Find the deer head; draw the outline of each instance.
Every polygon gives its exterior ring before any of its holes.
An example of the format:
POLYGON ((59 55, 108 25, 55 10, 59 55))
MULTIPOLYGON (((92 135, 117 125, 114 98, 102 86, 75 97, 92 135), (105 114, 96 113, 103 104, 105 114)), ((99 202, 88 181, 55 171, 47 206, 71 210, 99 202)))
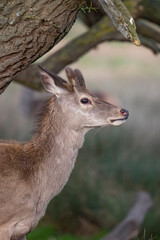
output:
POLYGON ((89 130, 91 128, 104 126, 111 125, 115 126, 119 126, 125 122, 129 115, 128 111, 124 109, 119 108, 109 103, 102 100, 96 96, 90 93, 86 88, 84 78, 81 72, 77 69, 73 71, 71 68, 67 67, 65 70, 68 81, 65 80, 44 68, 40 67, 40 71, 42 78, 42 83, 45 89, 56 96, 58 102, 61 107, 62 111, 65 115, 67 123, 70 127, 72 129, 77 131, 83 129, 89 130))
POLYGON ((8 239, 25 239, 25 237, 37 224, 39 220, 44 214, 46 208, 50 200, 60 192, 66 183, 73 168, 79 150, 84 140, 84 135, 90 128, 105 126, 109 125, 118 126, 125 122, 129 115, 127 110, 121 109, 110 104, 93 95, 87 90, 83 76, 79 70, 73 70, 70 68, 66 68, 67 81, 41 67, 40 71, 42 78, 42 83, 45 89, 53 95, 48 101, 44 107, 44 111, 40 121, 39 129, 30 141, 22 144, 17 142, 16 143, 8 141, 0 143, 0 155, 1 167, 0 176, 1 180, 0 189, 0 240, 8 239))

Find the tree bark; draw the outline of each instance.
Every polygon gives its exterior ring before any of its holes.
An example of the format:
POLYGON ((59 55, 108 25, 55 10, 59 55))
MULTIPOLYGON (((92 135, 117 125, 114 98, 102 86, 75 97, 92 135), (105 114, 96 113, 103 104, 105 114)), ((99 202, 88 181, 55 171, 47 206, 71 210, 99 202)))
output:
MULTIPOLYGON (((55 73, 57 73, 63 69, 66 66, 72 63, 78 59, 81 56, 94 47, 98 44, 107 40, 112 40, 117 37, 117 40, 121 38, 125 40, 123 36, 117 31, 111 22, 107 22, 108 16, 105 16, 97 23, 92 27, 89 30, 89 31, 83 34, 70 42, 62 48, 46 59, 42 64, 43 65, 51 71, 55 73)), ((38 72, 38 68, 36 64, 33 64, 27 69, 18 75, 15 80, 18 82, 23 84, 33 89, 38 90, 42 90, 44 89, 40 81, 39 73, 38 72)))
MULTIPOLYGON (((24 72, 17 76, 17 73, 24 69, 61 40, 61 39, 69 30, 74 21, 77 12, 80 6, 86 1, 89 7, 90 1, 78 0, 53 0, 48 2, 47 0, 40 0, 24 1, 22 0, 12 1, 3 0, 0 4, 0 44, 0 77, 0 94, 4 91, 8 84, 12 81, 15 76, 17 81, 33 89, 42 90, 39 79, 39 75, 36 66, 32 66, 24 72)), ((92 28, 88 32, 74 40, 65 47, 57 52, 42 64, 56 73, 62 69, 68 64, 73 62, 92 48, 104 41, 110 41, 114 40, 119 41, 125 41, 124 37, 116 30, 106 15, 103 9, 97 0, 92 0, 93 3, 97 10, 97 11, 92 10, 89 14, 83 14, 81 10, 80 16, 84 23, 92 28)), ((144 46, 149 47, 154 53, 158 54, 160 51, 160 25, 160 15, 159 0, 123 0, 124 3, 136 20, 137 29, 141 42, 144 46)))
MULTIPOLYGON (((66 66, 72 63, 84 54, 101 43, 105 41, 114 41, 112 40, 121 41, 127 41, 115 28, 109 19, 108 16, 104 16, 101 20, 96 23, 86 32, 73 40, 45 60, 42 64, 46 67, 52 72, 57 73, 63 69, 66 66)), ((137 30, 140 35, 139 36, 142 44, 151 49, 157 55, 160 51, 160 28, 157 24, 151 23, 147 20, 142 19, 138 19, 136 23, 137 23, 137 30)), ((34 64, 24 71, 17 76, 15 80, 18 82, 38 91, 43 90, 42 84, 41 84, 38 71, 38 67, 34 64)))
POLYGON ((17 74, 19 72, 24 69, 42 55, 50 49, 62 39, 67 33, 71 27, 74 21, 79 8, 84 1, 85 0, 54 0, 50 1, 44 0, 33 0, 29 1, 17 0, 18 1, 10 0, 2 0, 0 4, 0 77, 0 92, 1 94, 17 74))

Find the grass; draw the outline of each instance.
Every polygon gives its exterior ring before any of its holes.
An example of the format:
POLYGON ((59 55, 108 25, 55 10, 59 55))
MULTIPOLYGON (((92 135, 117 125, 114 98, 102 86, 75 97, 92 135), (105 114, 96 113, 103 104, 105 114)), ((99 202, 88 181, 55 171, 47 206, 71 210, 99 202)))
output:
POLYGON ((51 236, 52 238, 54 234, 53 228, 48 226, 42 226, 38 228, 33 231, 33 232, 29 234, 28 239, 31 240, 39 240, 37 239, 42 240, 46 240, 50 239, 51 240, 51 236))
MULTIPOLYGON (((39 227, 31 233, 29 235, 27 238, 27 240, 99 240, 107 233, 101 233, 91 237, 82 237, 71 234, 66 234, 58 233, 55 231, 54 231, 52 227, 46 226, 43 226, 39 227)), ((144 230, 141 235, 136 238, 135 240, 160 240, 160 238, 156 236, 150 235, 152 236, 147 236, 146 230, 144 230)))
MULTIPOLYGON (((83 237, 77 236, 73 234, 63 234, 56 231, 52 226, 47 225, 43 224, 45 225, 41 225, 38 227, 31 233, 29 235, 27 238, 27 240, 90 240, 91 238, 89 237, 83 237)), ((92 239, 93 240, 99 240, 102 236, 105 233, 99 233, 92 237, 92 239)))

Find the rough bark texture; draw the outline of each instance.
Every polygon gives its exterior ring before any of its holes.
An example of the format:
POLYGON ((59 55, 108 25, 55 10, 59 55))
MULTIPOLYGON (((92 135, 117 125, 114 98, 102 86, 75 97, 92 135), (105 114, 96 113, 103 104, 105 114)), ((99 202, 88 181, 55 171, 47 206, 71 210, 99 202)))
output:
MULTIPOLYGON (((66 66, 74 62, 81 56, 94 47, 100 43, 106 41, 110 41, 114 40, 119 41, 126 41, 124 37, 116 30, 109 18, 105 13, 101 6, 99 5, 97 0, 93 0, 94 5, 98 8, 97 12, 93 11, 89 14, 85 14, 81 11, 79 15, 81 19, 86 25, 90 27, 88 31, 72 41, 55 53, 42 63, 42 64, 53 72, 57 73, 63 69, 66 66)), ((145 19, 140 17, 144 14, 144 10, 142 7, 142 3, 138 0, 133 1, 129 0, 123 1, 136 20, 137 30, 140 39, 142 44, 143 45, 149 48, 157 55, 160 51, 160 26, 156 23, 145 19)), ((17 76, 16 81, 36 90, 41 90, 43 89, 39 79, 38 69, 36 65, 32 65, 31 67, 17 76)), ((158 2, 154 1, 152 2, 153 8, 158 7, 157 3, 158 2)), ((89 7, 89 0, 87 3, 89 7)))
MULTIPOLYGON (((110 21, 108 23, 106 22, 107 16, 105 16, 97 23, 92 27, 90 28, 88 32, 85 33, 79 37, 75 39, 70 42, 65 46, 52 55, 41 64, 45 66, 45 67, 51 70, 52 72, 57 73, 63 69, 66 66, 72 63, 78 59, 78 58, 91 49, 101 42, 108 40, 118 39, 124 39, 124 37, 118 32, 110 21)), ((40 81, 37 65, 33 64, 35 65, 32 65, 27 69, 21 73, 16 77, 16 81, 23 84, 36 90, 42 90, 44 89, 40 81), (27 77, 30 76, 29 78, 27 77)))
POLYGON ((61 40, 71 27, 74 21, 80 5, 85 1, 81 0, 54 0, 50 1, 44 0, 33 0, 29 1, 17 0, 2 0, 0 4, 0 77, 0 93, 2 93, 10 82, 16 75, 19 72, 33 62, 61 40))
MULTIPOLYGON (((80 0, 57 0, 51 1, 43 0, 21 1, 23 0, 11 1, 3 0, 0 4, 0 9, 1 13, 0 18, 0 72, 1 76, 0 81, 0 93, 2 93, 13 78, 23 69, 27 68, 27 66, 42 55, 58 42, 69 30, 74 20, 79 7, 85 1, 88 7, 90 4, 90 0, 86 1, 80 0)), ((56 73, 63 69, 67 65, 73 62, 92 48, 104 41, 110 41, 114 40, 119 41, 125 41, 124 37, 116 30, 97 0, 92 0, 93 4, 97 9, 97 11, 91 10, 90 14, 85 14, 81 11, 80 17, 85 24, 90 27, 88 32, 77 38, 42 63, 46 67, 56 73)), ((160 52, 160 5, 159 0, 124 0, 123 2, 134 18, 136 19, 137 31, 142 44, 150 49, 157 54, 160 52)), ((41 85, 39 81, 39 75, 37 69, 37 67, 33 65, 29 68, 16 77, 16 81, 34 89, 41 90, 41 85)))

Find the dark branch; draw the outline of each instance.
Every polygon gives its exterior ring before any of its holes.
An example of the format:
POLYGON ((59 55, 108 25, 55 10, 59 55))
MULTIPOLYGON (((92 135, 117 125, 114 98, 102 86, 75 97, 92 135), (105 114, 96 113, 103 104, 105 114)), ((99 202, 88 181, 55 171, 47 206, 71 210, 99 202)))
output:
POLYGON ((139 35, 139 37, 141 41, 142 44, 146 47, 152 50, 154 54, 156 54, 160 53, 160 43, 157 42, 150 38, 144 37, 143 35, 139 35))
MULTIPOLYGON (((73 40, 65 46, 59 50, 42 63, 41 64, 52 71, 52 72, 57 73, 62 70, 65 66, 70 64, 77 60, 80 56, 81 56, 100 43, 109 40, 117 39, 118 40, 123 38, 124 39, 122 35, 118 33, 113 24, 109 21, 107 16, 105 16, 102 20, 95 24, 88 32, 83 34, 79 37, 73 40)), ((17 76, 16 81, 23 84, 36 90, 41 90, 42 88, 41 84, 39 80, 39 76, 37 66, 33 65, 28 68, 28 69, 17 76)))
MULTIPOLYGON (((95 47, 99 44, 105 41, 127 41, 123 37, 114 27, 107 16, 104 16, 101 20, 91 27, 88 31, 77 38, 73 40, 66 45, 51 56, 41 64, 51 70, 52 72, 57 73, 63 69, 66 66, 74 62, 80 57, 91 49, 95 47)), ((43 89, 39 79, 38 69, 36 64, 29 67, 28 69, 17 76, 16 81, 36 90, 41 90, 43 89)), ((160 44, 155 41, 149 38, 145 37, 141 34, 141 28, 139 28, 138 31, 140 34, 140 38, 143 45, 151 49, 156 54, 160 52, 160 44)), ((143 18, 138 22, 138 26, 143 23, 143 18)), ((156 33, 155 36, 156 38, 156 33)))
POLYGON ((137 29, 138 32, 145 37, 152 39, 155 41, 160 43, 160 26, 157 24, 152 22, 145 19, 144 19, 141 18, 136 21, 137 29))

